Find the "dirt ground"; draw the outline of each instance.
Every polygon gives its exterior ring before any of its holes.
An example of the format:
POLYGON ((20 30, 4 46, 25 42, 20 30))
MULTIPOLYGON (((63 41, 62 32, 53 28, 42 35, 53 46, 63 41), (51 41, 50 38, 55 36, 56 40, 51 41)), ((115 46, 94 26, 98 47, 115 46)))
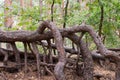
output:
POLYGON ((96 80, 115 80, 115 72, 110 70, 105 69, 97 65, 94 67, 94 73, 97 73, 104 76, 105 77, 103 77, 99 79, 93 78, 96 80))
MULTIPOLYGON (((15 68, 17 67, 13 66, 16 65, 14 58, 11 58, 8 63, 8 66, 12 66, 9 68, 10 67, 6 68, 2 68, 1 66, 0 71, 0 80, 38 80, 38 78, 36 66, 36 62, 35 60, 30 58, 30 61, 28 58, 28 70, 26 74, 25 73, 24 65, 22 65, 22 66, 19 70, 15 68)), ((102 77, 100 79, 94 78, 94 80, 115 80, 115 68, 113 63, 109 63, 109 61, 108 61, 103 64, 108 67, 102 67, 99 65, 100 64, 94 63, 94 73, 97 73, 98 75, 102 75, 102 77)), ((81 77, 76 74, 76 70, 68 69, 63 70, 65 71, 65 74, 66 80, 83 80, 82 77, 81 77)), ((48 73, 46 74, 48 75, 44 75, 47 73, 44 73, 44 67, 41 68, 41 73, 40 80, 54 80, 54 77, 50 75, 52 74, 48 73)), ((24 59, 20 62, 24 63, 24 59)), ((1 63, 0 61, 0 65, 2 65, 1 63)))
MULTIPOLYGON (((24 71, 24 65, 22 69, 17 72, 17 71, 13 69, 14 70, 12 70, 6 69, 8 70, 1 68, 0 72, 1 70, 0 76, 0 80, 38 80, 37 75, 37 71, 35 66, 37 65, 34 65, 30 64, 32 65, 28 67, 28 73, 25 74, 24 71)), ((107 70, 97 65, 95 65, 94 69, 94 73, 97 73, 101 75, 104 75, 104 77, 99 78, 101 79, 94 78, 94 80, 114 80, 115 72, 113 71, 107 70)), ((66 79, 69 80, 82 80, 82 78, 81 78, 75 74, 75 71, 68 69, 65 70, 66 79)), ((49 74, 45 76, 41 76, 41 79, 39 80, 54 80, 53 76, 52 76, 49 74)))

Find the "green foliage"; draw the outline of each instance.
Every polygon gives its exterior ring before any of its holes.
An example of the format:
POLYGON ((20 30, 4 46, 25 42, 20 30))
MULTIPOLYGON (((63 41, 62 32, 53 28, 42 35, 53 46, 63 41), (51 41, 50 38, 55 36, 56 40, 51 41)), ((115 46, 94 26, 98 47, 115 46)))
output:
POLYGON ((98 0, 96 0, 92 2, 88 2, 86 6, 87 7, 90 9, 85 9, 85 10, 81 8, 80 9, 76 7, 77 3, 76 2, 73 6, 72 4, 73 7, 70 7, 70 11, 71 10, 69 13, 67 22, 69 26, 70 25, 81 24, 81 22, 85 21, 88 24, 92 25, 97 32, 99 29, 100 19, 101 13, 100 6, 103 6, 104 7, 104 11, 103 16, 104 14, 103 22, 102 33, 105 37, 106 35, 105 45, 108 47, 112 47, 119 46, 120 39, 118 37, 115 32, 119 27, 120 29, 120 8, 118 0, 109 0, 111 1, 105 0, 99 0, 99 3, 98 0))
POLYGON ((0 28, 2 28, 4 24, 3 21, 4 23, 4 19, 3 15, 5 14, 1 13, 0 14, 0 28))
MULTIPOLYGON (((119 5, 120 1, 118 0, 94 0, 90 2, 91 1, 82 0, 85 1, 86 1, 86 3, 85 7, 82 7, 80 3, 79 3, 75 0, 70 0, 69 2, 67 18, 67 27, 69 27, 78 24, 76 25, 80 25, 82 22, 86 22, 86 24, 92 25, 95 30, 98 31, 99 29, 100 20, 101 12, 100 6, 103 6, 104 8, 104 14, 103 12, 104 17, 103 20, 102 33, 105 37, 106 35, 105 45, 108 47, 118 47, 119 45, 120 40, 116 34, 116 30, 119 29, 120 29, 120 7, 119 5)), ((43 0, 42 15, 41 17, 40 14, 39 0, 34 0, 33 3, 34 4, 33 7, 27 7, 21 8, 19 4, 18 5, 18 1, 14 0, 11 8, 12 10, 12 12, 8 12, 10 13, 7 15, 11 15, 15 18, 14 19, 16 22, 10 30, 16 30, 19 28, 21 28, 25 30, 36 30, 37 26, 38 27, 40 19, 41 20, 46 20, 51 18, 50 12, 51 8, 51 7, 53 0, 43 0)), ((53 17, 54 15, 54 20, 56 23, 58 27, 62 27, 64 21, 63 17, 65 16, 62 13, 62 9, 61 7, 63 4, 62 0, 55 0, 54 7, 54 12, 53 17)), ((0 14, 0 27, 4 29, 2 26, 4 26, 4 11, 1 11, 0 14)), ((91 44, 92 48, 94 48, 94 44, 91 44)), ((10 8, 6 8, 4 9, 8 9, 10 8)), ((92 39, 88 39, 90 40, 92 41, 92 39)), ((68 40, 68 42, 67 45, 69 42, 68 40)), ((92 43, 94 42, 90 42, 92 43)))
POLYGON ((40 19, 39 8, 38 6, 35 6, 31 8, 17 8, 13 10, 13 14, 15 15, 19 15, 17 17, 18 22, 17 25, 19 26, 23 26, 21 27, 25 30, 35 30, 40 19), (20 10, 17 10, 18 9, 20 10), (16 12, 17 12, 17 13, 16 14, 16 12))

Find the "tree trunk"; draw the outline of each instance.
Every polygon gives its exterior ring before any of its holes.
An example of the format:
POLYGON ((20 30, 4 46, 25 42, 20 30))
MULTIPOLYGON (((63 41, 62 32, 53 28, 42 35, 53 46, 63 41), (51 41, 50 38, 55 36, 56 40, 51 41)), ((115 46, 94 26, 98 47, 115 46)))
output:
POLYGON ((25 5, 24 3, 24 0, 20 0, 20 5, 23 9, 25 5))
POLYGON ((50 29, 52 33, 55 40, 56 48, 57 46, 58 55, 59 57, 58 62, 55 67, 54 70, 55 76, 57 80, 66 80, 65 77, 64 72, 64 68, 66 63, 66 59, 65 50, 63 46, 63 43, 61 34, 54 23, 53 25, 53 22, 48 22, 50 21, 46 22, 45 21, 45 25, 44 23, 42 27, 41 25, 37 31, 40 33, 38 34, 42 34, 44 32, 45 28, 46 28, 50 29))
POLYGON ((33 5, 32 0, 30 0, 30 2, 29 6, 32 7, 33 5))
POLYGON ((13 19, 11 15, 10 16, 10 12, 13 10, 11 10, 12 0, 5 0, 4 3, 5 8, 4 11, 5 18, 4 23, 5 27, 10 28, 11 28, 13 23, 13 19))
POLYGON ((64 29, 66 27, 67 15, 68 10, 67 12, 69 1, 70 0, 67 0, 64 13, 64 20, 63 27, 64 29))
POLYGON ((84 64, 83 76, 84 80, 93 80, 93 64, 92 55, 85 43, 81 40, 79 42, 79 37, 77 35, 73 34, 69 35, 68 38, 70 38, 75 44, 80 46, 80 49, 83 60, 84 64))
MULTIPOLYGON (((55 44, 57 48, 58 53, 58 57, 59 59, 57 64, 56 64, 54 72, 55 72, 55 77, 56 75, 57 80, 65 80, 64 72, 63 72, 65 64, 66 64, 66 59, 65 50, 63 46, 63 44, 62 37, 66 37, 70 39, 72 41, 77 45, 79 44, 78 41, 80 41, 80 45, 79 45, 81 50, 81 54, 83 58, 84 64, 84 80, 93 80, 93 64, 90 51, 89 50, 83 42, 78 39, 80 38, 75 35, 72 35, 79 32, 88 32, 92 38, 94 42, 98 48, 98 49, 100 53, 103 57, 107 57, 116 61, 118 61, 117 65, 116 76, 117 79, 115 80, 119 80, 120 78, 119 73, 120 75, 120 59, 119 54, 117 55, 116 53, 109 50, 105 47, 101 41, 100 37, 98 36, 91 26, 83 24, 79 26, 69 27, 71 28, 58 29, 53 22, 48 21, 44 21, 38 28, 36 31, 12 31, 14 32, 9 31, 5 32, 6 31, 0 31, 0 42, 2 42, 11 43, 15 53, 16 53, 16 60, 20 65, 20 62, 19 53, 17 48, 15 44, 16 41, 27 42, 29 42, 30 43, 39 41, 38 42, 42 40, 48 40, 52 38, 56 39, 55 40, 55 44), (45 31, 43 31, 47 28, 51 30, 45 31)), ((34 49, 35 51, 33 52, 37 53, 39 52, 36 50, 34 49), (37 51, 38 52, 34 52, 36 51, 37 51)), ((36 61, 39 62, 39 61, 40 60, 36 61)))
POLYGON ((32 0, 29 0, 29 2, 26 0, 20 0, 20 5, 22 8, 27 7, 32 7, 33 5, 32 0))
POLYGON ((42 20, 42 0, 39 0, 40 10, 40 17, 42 20))
MULTIPOLYGON (((13 23, 14 22, 11 14, 10 14, 12 10, 11 6, 12 4, 12 0, 5 0, 4 3, 5 8, 4 11, 5 18, 4 23, 5 27, 10 28, 12 27, 13 23)), ((11 49, 11 45, 10 44, 6 44, 7 49, 11 49)))
POLYGON ((84 70, 83 74, 84 80, 93 80, 93 62, 91 54, 89 50, 86 46, 86 44, 82 41, 80 41, 80 45, 81 53, 83 57, 84 63, 84 70))
POLYGON ((99 29, 99 33, 98 33, 101 38, 102 35, 102 28, 104 16, 104 9, 103 5, 102 5, 100 0, 98 0, 100 6, 101 12, 100 20, 99 29))
POLYGON ((54 9, 54 4, 55 0, 53 0, 51 7, 51 20, 53 23, 53 19, 54 15, 53 17, 54 9))

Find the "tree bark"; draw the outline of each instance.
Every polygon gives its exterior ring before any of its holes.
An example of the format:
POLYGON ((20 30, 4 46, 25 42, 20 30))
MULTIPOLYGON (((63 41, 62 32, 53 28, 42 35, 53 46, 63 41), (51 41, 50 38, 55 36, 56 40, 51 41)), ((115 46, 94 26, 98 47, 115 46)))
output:
POLYGON ((53 23, 54 15, 53 17, 54 10, 54 6, 55 0, 53 0, 51 7, 51 20, 53 23))
POLYGON ((92 54, 91 53, 84 42, 81 40, 79 42, 79 37, 77 35, 73 34, 72 34, 67 37, 70 39, 77 45, 79 44, 80 46, 81 54, 83 58, 84 66, 84 70, 83 74, 84 80, 93 80, 93 65, 92 54))
POLYGON ((40 56, 38 48, 35 42, 32 42, 32 46, 31 44, 32 48, 31 47, 32 51, 30 51, 34 53, 36 57, 37 67, 38 73, 37 71, 38 77, 39 80, 40 80, 40 64, 41 60, 40 62, 40 56))
POLYGON ((86 44, 82 41, 80 41, 80 45, 81 53, 83 57, 84 63, 84 70, 83 74, 84 80, 93 80, 93 62, 91 54, 89 50, 86 46, 86 44))
POLYGON ((70 0, 67 0, 64 13, 64 20, 63 27, 64 29, 66 27, 67 15, 68 10, 67 12, 69 1, 70 0))
MULTIPOLYGON (((46 27, 50 24, 48 23, 50 22, 44 21, 37 30, 32 32, 33 31, 13 31, 15 32, 7 31, 9 32, 0 31, 0 42, 9 42, 22 41, 22 42, 24 41, 31 42, 43 40, 48 40, 54 37, 52 32, 50 31, 45 32, 42 34, 41 34, 43 31, 45 29, 40 27, 46 27)), ((100 37, 98 36, 96 32, 95 32, 91 26, 87 25, 81 25, 79 26, 75 26, 70 28, 60 29, 59 30, 62 36, 64 37, 68 37, 71 33, 84 32, 88 32, 93 39, 94 42, 98 48, 99 52, 104 56, 112 57, 113 59, 113 57, 117 59, 119 59, 119 57, 115 53, 111 51, 106 49, 106 48, 101 41, 100 37)))
POLYGON ((100 6, 101 12, 100 20, 99 29, 99 33, 98 33, 101 38, 102 32, 102 28, 104 16, 104 9, 103 5, 102 5, 100 0, 98 0, 100 6))
POLYGON ((63 72, 66 61, 66 57, 65 52, 63 45, 62 37, 61 34, 55 25, 56 24, 54 24, 51 22, 49 23, 45 21, 45 24, 42 24, 45 26, 40 26, 38 30, 37 30, 39 34, 42 34, 44 31, 46 27, 50 29, 52 33, 55 40, 56 48, 57 46, 58 55, 59 57, 58 62, 55 67, 54 70, 55 75, 57 80, 65 80, 64 72, 63 72))
POLYGON ((40 10, 40 17, 42 20, 42 0, 39 0, 40 10))
POLYGON ((18 68, 21 67, 20 64, 21 62, 19 61, 21 61, 19 52, 15 43, 14 41, 12 44, 11 42, 11 45, 15 54, 16 63, 18 64, 18 68))
POLYGON ((20 0, 20 5, 23 9, 25 5, 24 0, 20 0))
POLYGON ((5 19, 4 23, 5 27, 10 28, 11 28, 13 23, 13 19, 11 15, 9 14, 11 11, 12 0, 5 0, 4 3, 5 8, 4 11, 5 19))
MULTIPOLYGON (((111 51, 106 48, 101 41, 100 37, 98 36, 91 26, 83 24, 79 26, 75 26, 70 28, 59 29, 58 31, 57 27, 53 24, 55 23, 48 21, 44 21, 39 27, 36 31, 12 31, 3 32, 5 31, 0 31, 0 42, 4 42, 11 43, 15 53, 16 53, 16 62, 17 60, 19 64, 19 53, 16 47, 15 42, 17 41, 26 42, 30 42, 32 43, 38 41, 44 40, 48 40, 52 38, 56 39, 55 40, 55 44, 57 48, 58 54, 59 59, 57 64, 56 65, 54 70, 57 80, 65 80, 65 77, 63 72, 66 61, 65 49, 64 49, 63 45, 62 36, 65 37, 69 38, 72 42, 73 41, 77 46, 79 39, 80 38, 73 34, 79 32, 88 32, 92 38, 93 38, 94 42, 98 48, 99 51, 102 56, 105 57, 113 59, 117 62, 118 60, 119 62, 117 63, 116 78, 118 80, 120 79, 119 75, 120 69, 119 71, 120 60, 120 56, 114 52, 111 51), (51 30, 49 31, 43 31, 47 28, 51 30)), ((85 63, 83 64, 85 65, 84 78, 86 80, 92 80, 93 72, 93 66, 92 61, 91 54, 85 44, 81 41, 79 42, 82 56, 85 63)), ((34 53, 38 54, 38 51, 35 47, 34 49, 34 53)), ((35 56, 38 58, 40 57, 35 56)), ((39 62, 38 60, 37 62, 39 62)))
POLYGON ((32 7, 33 5, 32 0, 30 0, 30 2, 29 6, 32 7))
POLYGON ((20 0, 20 6, 23 8, 28 7, 32 7, 33 5, 32 0, 26 1, 28 0, 20 0))
POLYGON ((27 43, 26 42, 22 43, 24 44, 24 53, 25 51, 24 57, 25 69, 25 74, 26 74, 28 69, 27 62, 27 43))

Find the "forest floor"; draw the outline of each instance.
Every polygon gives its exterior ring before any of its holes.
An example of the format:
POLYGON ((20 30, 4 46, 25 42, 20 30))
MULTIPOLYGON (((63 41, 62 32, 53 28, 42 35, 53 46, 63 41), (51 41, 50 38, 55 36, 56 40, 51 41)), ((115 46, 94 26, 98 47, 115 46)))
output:
MULTIPOLYGON (((14 67, 12 69, 11 67, 9 68, 0 68, 0 80, 38 80, 37 73, 36 65, 36 61, 28 60, 32 62, 28 62, 28 70, 26 74, 25 73, 24 64, 20 70, 19 68, 19 70, 14 67)), ((95 63, 94 64, 94 73, 98 73, 97 74, 102 76, 100 79, 94 78, 94 80, 115 80, 115 66, 113 70, 113 67, 109 65, 112 63, 110 63, 106 65, 108 67, 101 67, 99 64, 95 63)), ((65 72, 66 80, 82 80, 82 78, 76 74, 76 70, 69 69, 65 69, 65 72)), ((54 78, 55 77, 51 76, 48 72, 47 75, 44 76, 43 74, 45 74, 43 70, 44 68, 43 66, 41 69, 41 72, 43 72, 41 75, 40 80, 54 80, 54 78)), ((12 60, 8 62, 8 65, 10 66, 14 66, 15 64, 14 60, 12 60)), ((1 66, 1 61, 0 64, 1 66)), ((105 62, 104 64, 106 64, 105 62)), ((23 61, 24 63, 24 60, 23 61)))
MULTIPOLYGON (((28 69, 28 71, 25 75, 24 70, 24 66, 22 66, 22 69, 18 71, 14 68, 12 70, 11 68, 5 69, 1 68, 0 71, 1 71, 0 74, 0 80, 38 80, 37 75, 36 65, 32 64, 29 64, 28 69)), ((103 76, 104 77, 99 78, 101 79, 94 78, 94 80, 116 80, 114 79, 115 73, 115 72, 110 70, 104 69, 106 68, 100 67, 100 66, 95 64, 94 69, 94 73, 96 73, 103 76)), ((82 80, 82 78, 81 78, 75 74, 75 71, 70 69, 67 69, 66 68, 65 73, 67 80, 82 80)), ((49 73, 48 75, 44 76, 42 75, 40 80, 54 80, 52 75, 51 77, 49 73)), ((9 62, 10 64, 11 66, 11 64, 14 65, 14 63, 13 62, 9 62)))
POLYGON ((99 73, 97 74, 104 76, 99 79, 94 78, 94 80, 115 80, 115 71, 108 70, 104 68, 97 65, 94 67, 94 73, 99 73))

